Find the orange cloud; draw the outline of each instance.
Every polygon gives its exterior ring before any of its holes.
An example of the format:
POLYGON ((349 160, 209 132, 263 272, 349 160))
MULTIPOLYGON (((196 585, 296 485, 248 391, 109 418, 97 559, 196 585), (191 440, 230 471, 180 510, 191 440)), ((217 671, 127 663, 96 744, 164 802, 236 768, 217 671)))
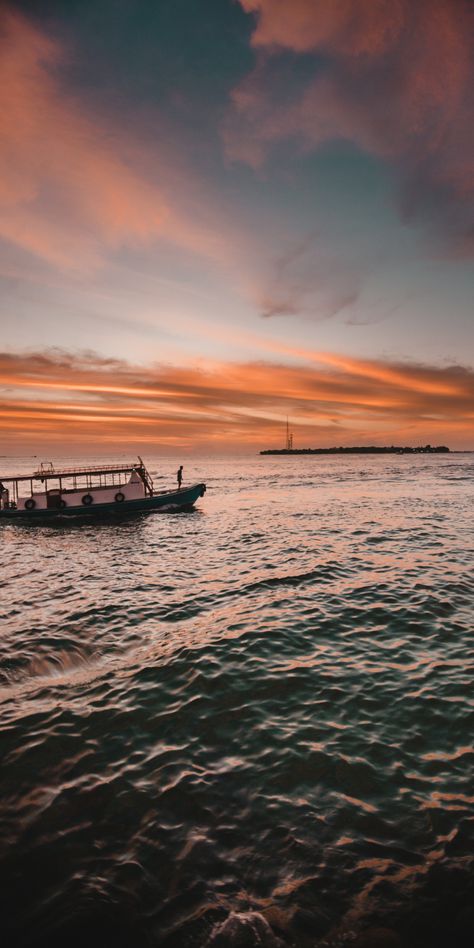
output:
MULTIPOLYGON (((59 76, 66 54, 57 41, 51 39, 21 16, 3 11, 0 38, 0 237, 63 269, 93 268, 101 262, 106 252, 124 245, 134 246, 162 238, 192 251, 217 259, 229 257, 221 237, 208 223, 196 222, 196 215, 182 210, 170 194, 171 188, 176 186, 177 170, 167 171, 164 161, 156 154, 154 163, 162 179, 158 185, 145 178, 138 153, 118 130, 104 124, 104 119, 86 112, 73 95, 60 88, 59 76)), ((181 181, 182 189, 192 190, 194 185, 186 179, 181 181)))
POLYGON ((45 443, 64 449, 83 443, 110 450, 111 444, 135 446, 147 444, 204 450, 214 447, 224 452, 281 445, 284 417, 290 415, 298 446, 326 446, 336 444, 445 442, 451 446, 470 447, 474 410, 474 371, 456 366, 444 368, 361 360, 335 355, 309 352, 306 366, 271 363, 207 363, 206 368, 161 366, 138 367, 120 361, 101 359, 89 353, 77 358, 66 353, 20 355, 0 354, 0 406, 1 412, 0 431, 5 446, 29 444, 40 450, 45 443))
POLYGON ((449 240, 462 252, 471 246, 474 197, 474 136, 471 109, 474 68, 472 49, 474 20, 472 5, 465 0, 361 0, 356 4, 350 0, 293 0, 239 0, 246 11, 257 16, 252 41, 259 53, 255 69, 233 93, 234 109, 224 132, 229 156, 258 167, 272 143, 291 136, 314 148, 329 140, 344 139, 391 162, 398 169, 403 183, 403 209, 406 214, 422 213, 442 227, 449 240), (285 103, 275 96, 270 61, 282 51, 317 54, 313 79, 302 89, 288 90, 285 103))

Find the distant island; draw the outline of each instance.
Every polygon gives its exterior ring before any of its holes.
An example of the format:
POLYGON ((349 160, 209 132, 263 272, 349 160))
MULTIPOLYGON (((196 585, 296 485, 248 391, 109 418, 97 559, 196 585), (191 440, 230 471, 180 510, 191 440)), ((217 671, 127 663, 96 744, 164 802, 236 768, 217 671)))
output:
POLYGON ((407 446, 363 446, 320 448, 296 448, 268 449, 260 451, 260 455, 311 455, 344 454, 429 454, 449 453, 450 449, 446 446, 433 446, 429 445, 413 447, 407 446))

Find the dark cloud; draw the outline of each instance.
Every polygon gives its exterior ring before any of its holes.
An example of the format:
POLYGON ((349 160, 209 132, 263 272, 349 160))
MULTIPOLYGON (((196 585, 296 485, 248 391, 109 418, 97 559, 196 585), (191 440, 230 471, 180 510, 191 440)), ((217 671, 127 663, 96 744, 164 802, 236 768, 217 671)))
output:
POLYGON ((354 254, 353 263, 343 262, 338 254, 329 250, 327 238, 323 234, 311 233, 289 244, 285 252, 281 253, 272 261, 267 285, 263 290, 260 304, 262 317, 301 315, 316 320, 331 319, 344 309, 353 306, 358 300, 366 265, 354 254))
POLYGON ((257 67, 234 91, 234 110, 225 131, 229 156, 256 165, 262 163, 269 148, 284 137, 300 141, 305 147, 318 148, 326 141, 345 140, 389 163, 399 176, 401 213, 408 220, 424 220, 453 254, 466 254, 472 250, 472 224, 474 217, 474 123, 472 119, 472 91, 474 87, 474 6, 467 0, 406 0, 354 1, 310 0, 240 0, 243 9, 255 15, 253 43, 257 51, 257 67), (282 103, 275 91, 266 65, 288 51, 305 56, 315 55, 313 76, 302 91, 299 84, 291 102, 282 103))
POLYGON ((276 316, 280 316, 297 315, 301 313, 301 306, 294 302, 287 300, 265 298, 267 299, 262 300, 262 310, 261 314, 262 318, 270 318, 276 316))

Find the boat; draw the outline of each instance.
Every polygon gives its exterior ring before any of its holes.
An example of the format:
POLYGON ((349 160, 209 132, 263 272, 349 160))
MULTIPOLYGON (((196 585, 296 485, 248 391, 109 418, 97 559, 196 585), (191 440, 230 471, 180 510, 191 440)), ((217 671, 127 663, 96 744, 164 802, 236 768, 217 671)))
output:
POLYGON ((189 510, 206 491, 206 484, 200 483, 169 490, 156 490, 144 463, 139 456, 137 462, 129 465, 121 464, 56 469, 52 463, 42 463, 39 468, 30 475, 0 476, 0 519, 61 519, 80 516, 93 517, 160 511, 189 510))

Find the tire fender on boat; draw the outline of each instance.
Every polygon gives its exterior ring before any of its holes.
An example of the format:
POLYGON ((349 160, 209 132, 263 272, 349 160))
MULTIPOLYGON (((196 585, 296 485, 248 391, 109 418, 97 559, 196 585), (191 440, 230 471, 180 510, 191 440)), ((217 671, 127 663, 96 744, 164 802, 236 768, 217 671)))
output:
POLYGON ((30 498, 25 501, 25 509, 29 510, 33 510, 36 506, 36 501, 32 498, 30 498))
POLYGON ((64 508, 67 506, 66 502, 62 497, 59 502, 59 506, 60 508, 64 508))
POLYGON ((125 499, 125 495, 120 491, 115 494, 115 501, 118 503, 120 503, 124 501, 125 499))
POLYGON ((93 498, 91 494, 87 492, 82 498, 82 504, 86 506, 90 506, 93 502, 93 498))

